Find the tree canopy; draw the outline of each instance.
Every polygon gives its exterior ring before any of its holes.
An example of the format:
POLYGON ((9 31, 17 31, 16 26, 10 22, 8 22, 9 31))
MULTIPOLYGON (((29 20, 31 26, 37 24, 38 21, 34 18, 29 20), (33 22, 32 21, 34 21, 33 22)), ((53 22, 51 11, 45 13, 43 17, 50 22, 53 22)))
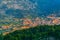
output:
POLYGON ((60 40, 60 25, 55 25, 51 26, 45 25, 43 26, 37 26, 34 28, 25 29, 21 30, 14 31, 13 33, 8 34, 4 36, 0 35, 0 38, 3 38, 0 40, 60 40))

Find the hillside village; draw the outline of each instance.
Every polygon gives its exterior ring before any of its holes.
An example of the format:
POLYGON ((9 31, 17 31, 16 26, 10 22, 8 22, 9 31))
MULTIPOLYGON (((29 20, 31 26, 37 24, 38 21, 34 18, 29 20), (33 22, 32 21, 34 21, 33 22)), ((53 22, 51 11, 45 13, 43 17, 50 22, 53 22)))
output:
POLYGON ((45 18, 41 18, 37 17, 32 19, 26 18, 19 19, 15 18, 14 19, 11 23, 7 24, 9 22, 8 19, 6 23, 5 21, 6 24, 4 24, 1 26, 0 27, 0 33, 8 34, 10 32, 14 32, 12 31, 18 30, 25 29, 33 27, 40 25, 59 25, 60 23, 60 17, 56 17, 48 16, 48 17, 44 19, 45 18))

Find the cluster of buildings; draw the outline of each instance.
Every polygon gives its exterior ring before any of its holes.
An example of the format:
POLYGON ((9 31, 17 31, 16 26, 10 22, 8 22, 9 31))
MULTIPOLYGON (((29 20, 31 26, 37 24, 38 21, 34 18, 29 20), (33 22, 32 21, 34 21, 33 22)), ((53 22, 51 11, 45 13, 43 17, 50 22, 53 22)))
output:
POLYGON ((2 30, 3 30, 7 32, 8 32, 12 30, 14 31, 15 30, 24 29, 37 26, 40 25, 59 25, 60 23, 60 17, 53 17, 49 16, 46 18, 39 18, 39 17, 31 19, 27 18, 19 19, 14 19, 14 21, 12 22, 15 22, 9 25, 4 25, 0 27, 0 33, 1 31, 2 30))
POLYGON ((37 18, 30 19, 28 18, 18 19, 14 19, 14 20, 10 25, 4 26, 3 24, 2 28, 5 29, 17 27, 22 27, 22 26, 26 27, 24 26, 29 27, 33 27, 39 25, 59 25, 60 23, 60 17, 48 17, 44 19, 45 18, 41 18, 37 17, 37 18))
POLYGON ((38 17, 37 18, 30 20, 32 19, 26 19, 28 18, 24 19, 23 24, 24 25, 36 26, 39 25, 59 25, 60 23, 60 17, 48 17, 44 19, 45 18, 42 19, 38 17))

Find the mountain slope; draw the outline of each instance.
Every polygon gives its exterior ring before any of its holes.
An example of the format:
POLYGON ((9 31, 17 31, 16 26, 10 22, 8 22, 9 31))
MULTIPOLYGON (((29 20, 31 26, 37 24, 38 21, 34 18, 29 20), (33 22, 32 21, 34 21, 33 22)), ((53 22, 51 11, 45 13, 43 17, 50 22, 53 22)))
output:
MULTIPOLYGON (((40 17, 43 16, 41 17, 47 16, 51 14, 55 14, 58 16, 56 13, 57 13, 60 14, 58 13, 60 9, 60 1, 58 0, 45 0, 47 1, 43 0, 0 0, 0 14, 2 10, 3 11, 4 11, 5 14, 9 16, 13 16, 19 18, 23 17, 21 16, 22 14, 24 18, 25 16, 26 18, 28 14, 29 15, 33 17, 38 17, 36 16, 40 17), (17 12, 16 13, 16 11, 17 11, 17 12), (17 17, 17 15, 18 15, 18 16, 17 17), (54 13, 54 12, 55 12, 55 13, 54 13)), ((59 16, 60 16, 60 15, 59 14, 59 16)))

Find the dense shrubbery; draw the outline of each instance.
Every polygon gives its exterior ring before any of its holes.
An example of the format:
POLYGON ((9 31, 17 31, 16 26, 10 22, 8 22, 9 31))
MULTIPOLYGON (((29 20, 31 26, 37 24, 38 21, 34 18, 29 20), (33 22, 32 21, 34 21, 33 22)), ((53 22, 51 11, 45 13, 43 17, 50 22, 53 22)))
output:
POLYGON ((36 26, 38 27, 28 29, 20 30, 14 32, 4 36, 0 36, 0 38, 3 38, 0 40, 60 40, 60 25, 56 25, 52 26, 45 25, 43 26, 36 26))

